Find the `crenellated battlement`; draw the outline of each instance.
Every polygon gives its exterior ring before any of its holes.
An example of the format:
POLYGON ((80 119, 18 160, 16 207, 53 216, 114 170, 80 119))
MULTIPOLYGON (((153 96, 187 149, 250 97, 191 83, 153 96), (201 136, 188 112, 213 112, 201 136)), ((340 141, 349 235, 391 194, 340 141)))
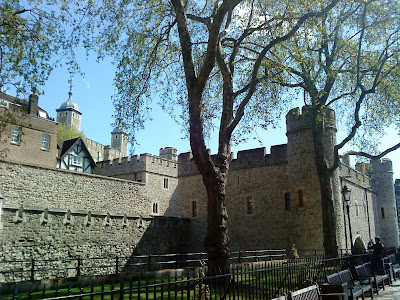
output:
POLYGON ((346 184, 350 182, 355 185, 362 188, 370 188, 371 186, 371 179, 369 175, 369 164, 365 163, 357 163, 355 167, 356 168, 351 167, 348 162, 349 161, 344 161, 339 163, 339 174, 342 179, 346 184))
MULTIPOLYGON (((286 153, 287 149, 286 143, 281 145, 275 145, 270 148, 270 154, 266 154, 266 148, 264 147, 239 151, 238 151, 236 159, 232 159, 230 168, 231 170, 245 168, 264 166, 276 164, 287 163, 287 157, 286 153)), ((195 163, 191 152, 187 152, 179 155, 178 157, 179 169, 178 176, 183 176, 187 175, 198 174, 199 172, 195 163)), ((215 162, 217 157, 216 155, 212 155, 211 158, 215 162)))
MULTIPOLYGON (((287 113, 286 118, 287 131, 288 133, 292 131, 311 127, 312 125, 313 111, 311 106, 303 106, 300 114, 300 108, 297 107, 292 109, 287 113)), ((324 119, 320 121, 324 122, 326 127, 336 128, 336 119, 334 109, 327 107, 324 111, 324 119)))
POLYGON ((108 176, 113 176, 125 174, 133 174, 143 172, 149 172, 156 173, 161 175, 174 176, 177 174, 178 162, 176 161, 149 154, 148 152, 143 154, 130 156, 131 157, 116 158, 116 159, 98 162, 94 173, 101 175, 108 176))
POLYGON ((387 158, 382 158, 384 159, 372 159, 371 162, 370 172, 371 174, 378 173, 393 173, 393 169, 392 162, 391 160, 387 158))

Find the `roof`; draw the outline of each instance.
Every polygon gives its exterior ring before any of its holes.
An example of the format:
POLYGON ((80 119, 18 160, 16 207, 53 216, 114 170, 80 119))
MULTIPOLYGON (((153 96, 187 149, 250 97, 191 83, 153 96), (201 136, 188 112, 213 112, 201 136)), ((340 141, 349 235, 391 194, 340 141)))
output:
MULTIPOLYGON (((11 96, 0 91, 0 99, 4 100, 15 105, 13 109, 20 107, 27 111, 28 110, 29 102, 30 101, 26 100, 12 96, 11 96)), ((38 106, 38 117, 46 119, 50 119, 49 115, 48 115, 47 111, 38 106)))
POLYGON ((87 156, 89 159, 92 166, 92 167, 96 167, 96 164, 91 155, 85 144, 84 140, 80 137, 76 138, 64 141, 60 141, 58 142, 59 156, 60 160, 66 153, 68 153, 71 148, 80 141, 81 141, 81 144, 86 152, 87 156))
POLYGON ((122 128, 124 127, 118 126, 117 127, 116 126, 112 132, 111 132, 112 134, 119 133, 126 133, 126 131, 122 128))
POLYGON ((56 109, 56 111, 67 110, 71 110, 69 109, 76 110, 78 112, 79 112, 79 108, 77 104, 70 98, 65 102, 61 104, 60 108, 56 109))

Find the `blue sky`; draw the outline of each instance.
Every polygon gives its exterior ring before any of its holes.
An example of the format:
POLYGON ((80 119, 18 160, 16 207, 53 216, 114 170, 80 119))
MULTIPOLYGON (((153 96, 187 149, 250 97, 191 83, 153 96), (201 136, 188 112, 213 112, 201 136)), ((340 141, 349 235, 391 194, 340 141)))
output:
MULTIPOLYGON (((88 138, 106 145, 110 144, 114 108, 112 104, 111 97, 114 93, 113 81, 114 69, 110 61, 97 63, 94 57, 89 56, 88 60, 81 60, 80 65, 86 76, 75 75, 74 79, 72 100, 78 105, 82 115, 81 129, 88 138)), ((175 123, 168 114, 163 111, 156 104, 155 100, 152 115, 153 120, 146 122, 144 130, 138 133, 137 138, 139 145, 135 146, 135 154, 147 153, 158 155, 160 147, 176 147, 179 153, 190 151, 189 141, 184 138, 180 126, 175 123)), ((45 94, 39 97, 39 106, 46 110, 51 117, 55 118, 57 108, 68 99, 69 86, 68 82, 70 75, 66 69, 57 69, 52 74, 44 87, 45 94)), ((266 146, 268 154, 270 146, 286 143, 284 113, 280 124, 280 128, 264 131, 260 129, 257 133, 263 145, 251 138, 247 143, 233 147, 234 154, 240 150, 266 146)), ((388 128, 388 136, 383 139, 381 150, 400 142, 400 137, 393 128, 388 128)), ((393 161, 395 178, 400 178, 400 150, 396 150, 386 157, 393 161)), ((217 139, 212 139, 208 145, 215 154, 217 147, 217 139)))

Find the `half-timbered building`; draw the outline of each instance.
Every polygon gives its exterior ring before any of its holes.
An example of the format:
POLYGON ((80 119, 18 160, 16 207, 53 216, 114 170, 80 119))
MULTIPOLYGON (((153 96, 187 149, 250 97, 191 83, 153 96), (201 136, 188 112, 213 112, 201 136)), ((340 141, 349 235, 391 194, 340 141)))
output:
POLYGON ((73 171, 87 173, 91 174, 96 165, 85 144, 82 138, 79 137, 77 138, 65 141, 59 144, 59 155, 57 161, 57 168, 60 169, 73 171))

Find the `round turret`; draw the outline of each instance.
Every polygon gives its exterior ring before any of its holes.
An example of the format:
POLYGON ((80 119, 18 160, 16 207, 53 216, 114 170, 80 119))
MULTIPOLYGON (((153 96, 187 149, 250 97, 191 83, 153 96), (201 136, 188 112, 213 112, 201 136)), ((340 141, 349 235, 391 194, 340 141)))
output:
POLYGON ((163 147, 165 148, 160 148, 159 154, 160 152, 160 158, 162 158, 172 160, 177 160, 177 149, 173 147, 163 147))
POLYGON ((393 180, 393 169, 391 160, 383 158, 382 160, 376 159, 371 160, 370 171, 372 188, 375 193, 375 205, 376 219, 375 221, 377 234, 381 236, 382 241, 386 247, 392 247, 399 248, 399 238, 397 220, 397 215, 395 195, 393 180))
POLYGON ((81 121, 81 113, 78 106, 72 99, 72 80, 70 80, 70 87, 69 96, 68 100, 61 105, 60 108, 56 109, 57 115, 57 122, 61 125, 67 126, 72 128, 78 131, 80 131, 81 121))

